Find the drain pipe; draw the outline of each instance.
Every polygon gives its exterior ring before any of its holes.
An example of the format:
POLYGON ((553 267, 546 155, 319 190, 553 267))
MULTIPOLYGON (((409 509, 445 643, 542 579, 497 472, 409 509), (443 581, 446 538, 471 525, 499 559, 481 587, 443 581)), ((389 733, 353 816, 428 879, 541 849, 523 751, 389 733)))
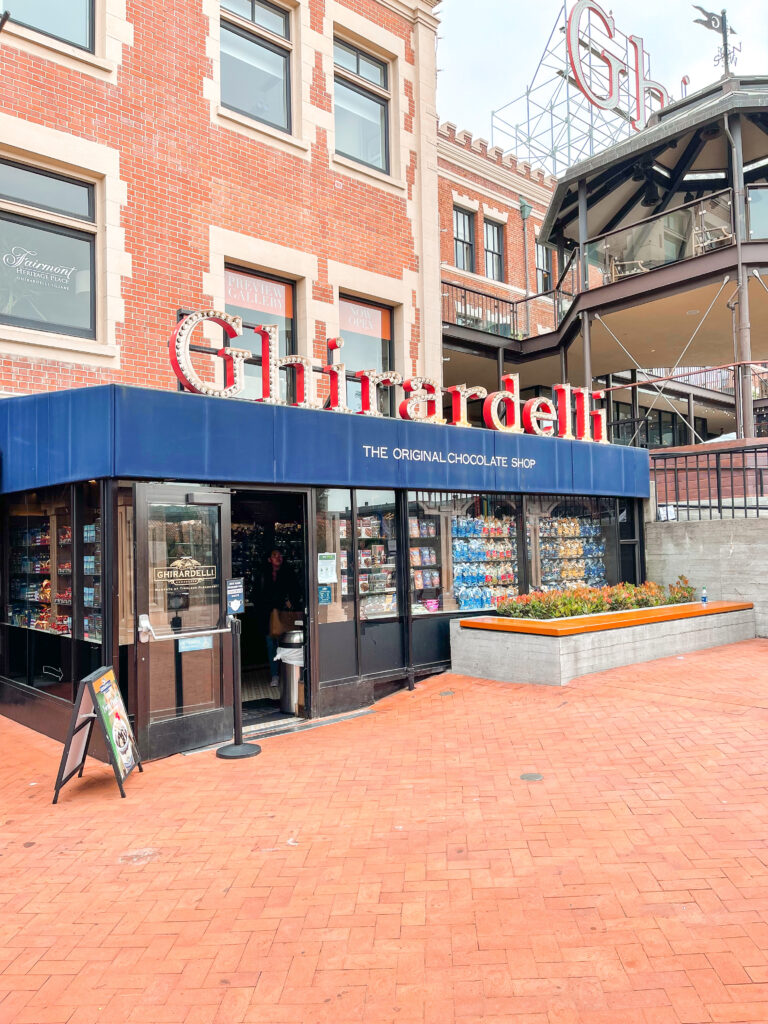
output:
POLYGON ((528 239, 527 232, 527 221, 532 211, 532 206, 525 200, 523 196, 519 196, 519 207, 522 224, 523 238, 523 254, 525 299, 526 319, 526 338, 530 336, 530 316, 529 293, 528 239))

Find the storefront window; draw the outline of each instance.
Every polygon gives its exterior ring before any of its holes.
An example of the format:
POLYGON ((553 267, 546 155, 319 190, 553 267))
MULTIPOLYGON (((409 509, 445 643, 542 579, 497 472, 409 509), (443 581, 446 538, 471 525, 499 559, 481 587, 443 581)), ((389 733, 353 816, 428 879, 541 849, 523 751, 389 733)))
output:
POLYGON ((9 678, 71 701, 72 694, 71 638, 73 630, 71 489, 67 487, 25 494, 11 501, 8 510, 8 565, 4 674, 9 678))
POLYGON ((408 522, 411 610, 415 616, 444 611, 466 611, 490 609, 518 594, 517 531, 518 504, 509 496, 488 496, 425 492, 409 492, 408 522))
POLYGON ((324 489, 318 492, 317 503, 318 599, 318 620, 320 624, 354 620, 354 535, 352 527, 351 492, 345 489, 324 489))
POLYGON ((360 617, 364 620, 397 617, 398 611, 397 561, 398 557, 398 520, 396 512, 395 492, 358 490, 356 494, 357 504, 357 569, 360 617))
MULTIPOLYGON (((292 283, 228 266, 225 272, 225 287, 226 313, 242 317, 243 323, 243 337, 237 340, 238 346, 251 349, 257 365, 245 364, 245 385, 241 398, 253 400, 262 398, 261 339, 252 333, 255 326, 277 325, 279 333, 279 356, 291 354, 295 351, 294 310, 294 287, 292 283)), ((288 370, 282 370, 280 374, 281 398, 288 399, 288 370)))
MULTIPOLYGON (((340 328, 344 343, 341 356, 346 368, 348 377, 347 392, 347 402, 350 409, 357 412, 361 409, 361 384, 354 378, 355 371, 366 370, 387 371, 392 369, 392 315, 389 309, 360 301, 342 298, 340 302, 340 328)), ((381 389, 379 395, 379 411, 386 415, 392 415, 394 403, 391 389, 381 389)))
POLYGON ((615 499, 583 497, 539 496, 528 498, 526 530, 529 567, 530 589, 551 590, 572 588, 581 586, 600 587, 617 583, 620 577, 617 564, 616 507, 615 499))

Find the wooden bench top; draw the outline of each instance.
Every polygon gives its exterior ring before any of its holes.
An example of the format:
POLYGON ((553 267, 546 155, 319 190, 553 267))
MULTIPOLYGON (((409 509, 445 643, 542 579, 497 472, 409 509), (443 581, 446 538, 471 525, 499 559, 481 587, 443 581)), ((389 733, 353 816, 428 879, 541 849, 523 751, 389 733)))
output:
POLYGON ((480 629, 504 632, 533 634, 559 637, 606 630, 752 609, 754 605, 749 602, 711 601, 704 605, 697 602, 594 614, 547 620, 493 616, 482 616, 460 620, 460 625, 464 628, 480 629))

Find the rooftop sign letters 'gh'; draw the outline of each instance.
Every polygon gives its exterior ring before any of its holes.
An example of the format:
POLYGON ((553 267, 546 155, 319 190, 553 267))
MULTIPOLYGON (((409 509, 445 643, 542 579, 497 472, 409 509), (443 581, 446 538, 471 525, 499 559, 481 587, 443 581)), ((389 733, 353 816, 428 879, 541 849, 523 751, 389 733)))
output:
POLYGON ((629 95, 634 103, 634 110, 622 112, 629 116, 634 129, 639 132, 646 127, 648 116, 648 94, 654 96, 662 107, 670 102, 669 93, 662 85, 646 77, 643 41, 641 37, 633 35, 626 37, 625 60, 620 54, 620 44, 612 53, 605 47, 598 54, 588 32, 581 32, 581 26, 587 13, 601 22, 603 28, 611 41, 622 35, 616 28, 614 18, 593 0, 578 0, 570 12, 566 31, 568 57, 573 77, 578 88, 595 107, 619 112, 622 87, 621 75, 628 76, 629 89, 624 89, 625 96, 629 95), (605 64, 599 73, 591 74, 591 59, 585 63, 582 50, 605 64), (597 78, 607 89, 605 95, 598 94, 594 85, 597 78))
MULTIPOLYGON (((488 429, 509 434, 527 434, 607 444, 606 410, 591 410, 591 399, 603 398, 605 393, 560 383, 553 387, 557 402, 538 396, 521 404, 518 374, 509 374, 502 376, 502 389, 489 393, 485 387, 461 385, 441 388, 437 381, 426 377, 403 378, 393 371, 361 370, 353 375, 360 381, 361 407, 358 415, 381 418, 378 399, 381 390, 401 385, 405 395, 398 408, 400 419, 468 428, 467 408, 470 401, 482 401, 483 422, 488 429), (450 397, 451 408, 448 420, 443 415, 443 392, 450 397)), ((250 350, 231 346, 229 342, 242 335, 242 319, 236 316, 214 310, 191 313, 178 323, 169 341, 171 364, 184 389, 194 393, 221 398, 234 398, 242 393, 245 383, 245 363, 255 361, 250 350), (218 350, 209 350, 223 361, 223 380, 219 386, 202 379, 192 365, 190 346, 192 331, 205 321, 221 326, 228 342, 218 350)), ((315 373, 309 358, 297 355, 279 356, 277 326, 257 326, 252 329, 260 341, 262 378, 262 403, 319 410, 323 406, 316 396, 315 373), (295 402, 287 402, 280 395, 279 370, 289 367, 294 374, 295 402)), ((328 399, 325 406, 330 412, 353 413, 346 403, 346 369, 343 363, 336 362, 319 368, 328 381, 328 399)), ((340 353, 344 340, 335 337, 328 342, 331 352, 340 353)))

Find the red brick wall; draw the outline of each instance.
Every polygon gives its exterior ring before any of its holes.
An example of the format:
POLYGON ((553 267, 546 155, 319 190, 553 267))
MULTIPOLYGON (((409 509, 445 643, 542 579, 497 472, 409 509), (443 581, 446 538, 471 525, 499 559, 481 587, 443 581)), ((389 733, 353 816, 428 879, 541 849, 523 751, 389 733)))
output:
MULTIPOLYGON (((24 392, 114 382, 175 388, 167 356, 167 339, 174 326, 176 308, 205 308, 213 299, 203 291, 203 275, 209 268, 209 225, 214 224, 319 256, 321 284, 327 280, 327 261, 335 260, 401 280, 404 270, 417 271, 418 263, 413 227, 407 215, 406 198, 330 168, 326 131, 317 130, 309 162, 211 123, 209 101, 204 97, 203 81, 211 76, 210 61, 205 57, 208 22, 199 3, 158 3, 147 0, 128 0, 127 16, 134 29, 134 46, 124 48, 116 84, 100 81, 31 55, 0 37, 4 81, 0 102, 2 112, 119 149, 121 178, 128 183, 128 203, 122 214, 126 248, 132 259, 132 277, 123 279, 124 319, 116 331, 121 353, 121 369, 79 366, 62 361, 0 356, 0 390, 24 392)), ((409 22, 374 0, 348 0, 345 5, 403 38, 407 65, 414 62, 412 31, 409 22)), ((317 53, 310 91, 312 106, 328 111, 333 83, 324 78, 317 53)), ((325 323, 315 323, 315 354, 325 357, 325 323)), ((308 0, 315 28, 320 26, 325 0, 308 0)), ((402 112, 406 131, 413 135, 413 103, 402 112)), ((412 183, 417 158, 415 147, 404 159, 412 183)), ((418 315, 408 351, 419 353, 418 315)))
MULTIPOLYGON (((439 132, 440 151, 438 160, 442 279, 488 294, 514 301, 521 300, 526 285, 522 219, 518 208, 521 194, 534 208, 526 224, 527 244, 528 292, 538 292, 535 255, 535 236, 546 209, 546 203, 537 198, 526 184, 552 195, 554 181, 513 158, 503 156, 499 148, 489 149, 483 139, 474 141, 466 132, 458 132, 450 125, 442 125, 439 132), (484 204, 507 215, 504 231, 504 282, 499 284, 489 280, 475 281, 454 269, 453 192, 480 204, 474 216, 475 273, 485 278, 484 231, 484 204), (473 163, 489 168, 486 174, 471 171, 457 162, 462 154, 471 154, 473 163), (504 284, 522 290, 513 292, 504 284), (451 160, 451 150, 457 155, 451 160)), ((538 325, 554 326, 552 303, 546 299, 530 303, 532 333, 538 333, 538 325)), ((553 254, 553 285, 557 279, 557 257, 553 254)), ((520 306, 521 319, 525 315, 520 306)))

